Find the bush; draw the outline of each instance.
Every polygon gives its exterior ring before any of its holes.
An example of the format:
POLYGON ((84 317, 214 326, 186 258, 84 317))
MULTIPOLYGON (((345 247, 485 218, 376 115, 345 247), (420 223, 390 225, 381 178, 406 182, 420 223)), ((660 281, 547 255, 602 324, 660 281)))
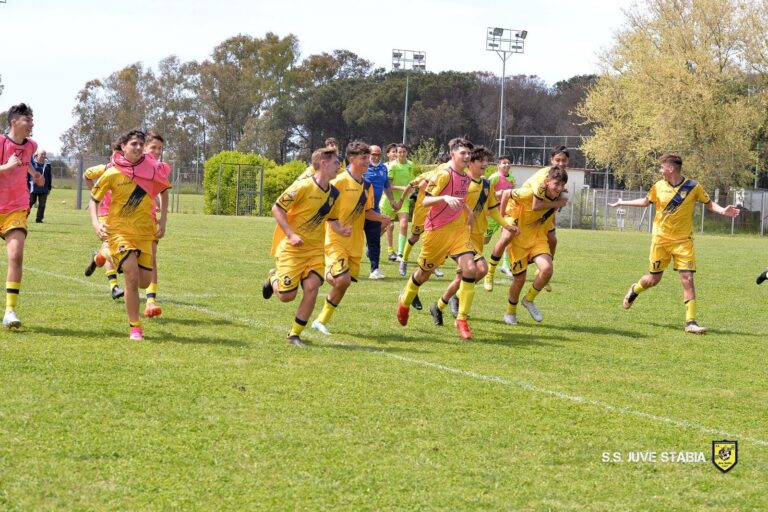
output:
POLYGON ((267 173, 278 166, 275 162, 257 155, 224 150, 206 161, 203 181, 204 195, 204 214, 217 214, 217 195, 218 197, 218 214, 225 215, 259 212, 255 205, 258 199, 258 186, 261 170, 264 170, 266 183, 267 173), (240 200, 240 211, 236 212, 238 186, 241 190, 240 200), (218 177, 221 168, 221 178, 218 177), (242 185, 248 183, 248 188, 242 185), (240 172, 238 181, 238 167, 240 172), (242 190, 248 190, 244 194, 242 190))
POLYGON ((265 172, 263 197, 264 215, 271 215, 271 210, 272 206, 282 192, 295 181, 295 180, 307 167, 307 163, 303 161, 295 160, 280 166, 270 169, 265 172))

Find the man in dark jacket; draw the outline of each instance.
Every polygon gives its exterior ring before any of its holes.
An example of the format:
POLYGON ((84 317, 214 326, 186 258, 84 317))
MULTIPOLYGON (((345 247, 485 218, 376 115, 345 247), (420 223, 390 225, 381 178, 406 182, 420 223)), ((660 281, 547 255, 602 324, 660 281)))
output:
POLYGON ((51 164, 46 161, 46 151, 41 151, 32 161, 32 165, 34 169, 43 174, 45 181, 44 185, 36 185, 32 180, 30 175, 28 175, 28 181, 30 189, 30 203, 29 207, 31 211, 33 205, 39 200, 36 217, 36 223, 43 223, 44 214, 48 195, 52 188, 52 181, 51 164))

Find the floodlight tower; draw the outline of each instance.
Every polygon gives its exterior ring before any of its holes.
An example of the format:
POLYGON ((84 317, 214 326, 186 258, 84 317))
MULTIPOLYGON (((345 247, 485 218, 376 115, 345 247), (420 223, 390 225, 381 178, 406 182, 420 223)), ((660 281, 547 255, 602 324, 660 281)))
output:
POLYGON ((409 80, 410 72, 424 72, 426 69, 426 51, 420 51, 397 49, 392 49, 392 69, 396 71, 406 71, 406 87, 404 113, 403 134, 402 144, 406 144, 408 102, 409 88, 409 80))
POLYGON ((499 148, 498 155, 502 157, 505 143, 504 126, 504 90, 506 61, 511 54, 517 53, 524 54, 524 42, 528 34, 527 30, 508 29, 496 27, 488 27, 486 42, 486 50, 496 52, 502 60, 503 65, 502 70, 500 102, 499 131, 499 148))

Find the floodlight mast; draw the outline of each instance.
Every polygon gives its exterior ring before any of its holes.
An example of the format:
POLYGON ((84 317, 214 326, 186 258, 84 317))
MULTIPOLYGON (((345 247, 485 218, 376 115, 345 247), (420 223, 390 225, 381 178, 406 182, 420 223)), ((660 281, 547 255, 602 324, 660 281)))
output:
POLYGON ((506 66, 506 61, 511 54, 517 53, 524 54, 524 43, 528 33, 527 30, 508 29, 497 27, 488 27, 486 42, 486 50, 495 52, 502 59, 502 74, 500 88, 499 139, 498 140, 499 145, 498 154, 499 157, 503 155, 505 144, 504 109, 504 90, 506 66))
POLYGON ((409 92, 409 80, 410 72, 425 72, 426 68, 426 51, 419 51, 399 49, 392 49, 392 69, 396 71, 406 71, 406 87, 404 113, 403 134, 402 144, 406 144, 407 124, 408 100, 409 92))

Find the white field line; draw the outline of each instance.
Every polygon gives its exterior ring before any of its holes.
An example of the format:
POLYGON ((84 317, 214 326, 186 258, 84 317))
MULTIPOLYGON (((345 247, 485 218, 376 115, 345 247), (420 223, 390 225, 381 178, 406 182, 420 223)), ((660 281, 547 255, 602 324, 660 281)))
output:
MULTIPOLYGON (((319 339, 322 344, 348 347, 383 356, 406 363, 427 367, 473 379, 517 388, 531 392, 550 396, 563 400, 591 406, 610 413, 632 416, 685 429, 698 431, 727 439, 733 439, 767 447, 768 441, 710 427, 686 420, 680 420, 657 415, 626 407, 620 407, 604 402, 545 388, 523 381, 514 381, 491 375, 486 375, 471 371, 450 367, 438 363, 402 356, 374 348, 347 343, 327 337, 320 338, 316 337, 312 341, 319 339)), ((174 306, 193 311, 209 316, 252 327, 285 333, 286 328, 264 323, 254 319, 238 317, 227 313, 200 306, 175 302, 174 306)), ((103 283, 95 283, 82 279, 41 270, 24 268, 33 272, 92 286, 103 286, 103 283)), ((168 295, 169 298, 176 297, 168 295)))

